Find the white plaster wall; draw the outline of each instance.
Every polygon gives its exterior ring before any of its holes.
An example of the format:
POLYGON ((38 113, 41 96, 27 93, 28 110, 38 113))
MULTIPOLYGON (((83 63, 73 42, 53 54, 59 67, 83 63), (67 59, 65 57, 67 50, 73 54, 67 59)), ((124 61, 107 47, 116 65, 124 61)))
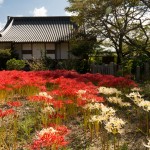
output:
POLYGON ((68 43, 61 43, 61 59, 68 59, 68 49, 69 51, 68 47, 68 43))
POLYGON ((60 43, 56 43, 56 59, 61 59, 61 49, 60 51, 61 46, 60 43))
MULTIPOLYGON (((23 44, 22 45, 22 50, 32 50, 32 46, 30 42, 29 44, 27 43, 23 44)), ((32 54, 22 54, 22 58, 25 59, 32 59, 32 57, 33 59, 32 54)))
MULTIPOLYGON (((46 50, 56 50, 55 43, 46 43, 46 50)), ((55 54, 46 54, 48 58, 49 56, 51 59, 55 59, 56 58, 55 54)))
POLYGON ((33 50, 32 48, 33 58, 38 59, 40 59, 42 55, 45 55, 45 47, 44 43, 34 43, 32 46, 33 50))

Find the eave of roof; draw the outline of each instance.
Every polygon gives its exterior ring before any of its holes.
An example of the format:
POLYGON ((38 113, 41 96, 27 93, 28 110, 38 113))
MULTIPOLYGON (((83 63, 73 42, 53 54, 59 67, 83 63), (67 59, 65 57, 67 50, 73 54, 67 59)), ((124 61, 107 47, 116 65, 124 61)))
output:
POLYGON ((0 32, 0 42, 15 42, 19 43, 26 42, 50 42, 67 41, 71 38, 76 27, 75 23, 71 22, 71 18, 68 16, 48 16, 44 17, 8 17, 8 20, 3 30, 1 31, 0 32))

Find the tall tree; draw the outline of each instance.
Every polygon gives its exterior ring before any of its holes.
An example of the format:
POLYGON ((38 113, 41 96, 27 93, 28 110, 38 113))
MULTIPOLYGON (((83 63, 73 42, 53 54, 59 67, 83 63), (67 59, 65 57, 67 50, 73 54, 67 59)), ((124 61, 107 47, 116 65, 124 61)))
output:
POLYGON ((141 0, 146 6, 150 8, 150 1, 148 0, 141 0))
POLYGON ((80 27, 88 33, 95 35, 101 39, 101 41, 106 42, 104 41, 109 41, 109 45, 113 47, 116 51, 118 58, 118 63, 121 63, 124 57, 131 52, 132 52, 131 49, 137 50, 139 49, 146 53, 150 56, 149 45, 150 41, 149 39, 150 33, 150 29, 148 25, 150 25, 150 19, 148 15, 150 10, 148 6, 143 2, 138 0, 69 0, 70 4, 70 5, 66 10, 74 13, 77 15, 73 18, 78 24, 80 27), (126 49, 123 47, 128 47, 126 46, 130 46, 130 49, 126 49))

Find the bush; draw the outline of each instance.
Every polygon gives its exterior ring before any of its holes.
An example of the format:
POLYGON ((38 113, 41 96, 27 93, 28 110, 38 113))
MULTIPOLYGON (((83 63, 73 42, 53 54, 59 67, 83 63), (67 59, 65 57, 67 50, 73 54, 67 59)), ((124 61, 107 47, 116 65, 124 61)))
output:
POLYGON ((5 69, 6 69, 6 63, 10 58, 11 60, 11 50, 9 49, 2 50, 1 48, 0 53, 0 70, 5 69))
POLYGON ((47 68, 45 64, 42 59, 33 59, 31 60, 26 60, 26 64, 29 66, 30 70, 35 71, 43 70, 47 70, 47 68))
POLYGON ((22 70, 25 66, 26 64, 24 60, 17 60, 14 58, 9 60, 8 60, 6 64, 8 70, 22 70))
POLYGON ((90 67, 88 61, 84 59, 80 60, 82 59, 70 59, 66 60, 59 60, 56 67, 58 69, 73 70, 75 70, 80 73, 86 73, 90 71, 90 67))

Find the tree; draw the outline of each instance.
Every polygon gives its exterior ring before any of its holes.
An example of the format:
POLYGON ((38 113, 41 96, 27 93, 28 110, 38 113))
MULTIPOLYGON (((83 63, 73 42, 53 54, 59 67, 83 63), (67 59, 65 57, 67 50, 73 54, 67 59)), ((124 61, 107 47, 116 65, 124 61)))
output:
POLYGON ((7 60, 11 59, 11 50, 9 49, 3 49, 5 50, 1 49, 0 50, 0 70, 5 69, 6 69, 6 64, 7 60))
POLYGON ((150 4, 149 0, 141 0, 146 6, 150 8, 150 4))
POLYGON ((145 53, 150 56, 149 46, 150 40, 149 42, 150 29, 148 25, 150 24, 150 19, 147 17, 150 10, 148 6, 143 2, 138 0, 69 0, 70 4, 70 6, 65 10, 75 13, 77 16, 74 17, 74 19, 83 30, 85 30, 88 34, 99 37, 103 43, 109 42, 109 46, 112 46, 116 51, 118 57, 117 62, 120 63, 122 62, 125 56, 131 53, 135 50, 134 52, 135 52, 140 49, 141 50, 145 53), (128 50, 127 47, 131 47, 128 50))
POLYGON ((70 46, 71 52, 72 54, 80 59, 84 59, 88 61, 90 53, 91 54, 92 54, 95 47, 96 39, 93 35, 87 34, 81 31, 82 32, 77 32, 75 36, 70 40, 70 46))
POLYGON ((70 51, 73 55, 77 57, 78 59, 75 60, 75 68, 78 72, 83 73, 89 72, 90 70, 89 60, 89 56, 93 53, 95 47, 96 39, 93 35, 87 34, 83 31, 78 31, 80 32, 76 32, 74 37, 70 40, 70 51))

